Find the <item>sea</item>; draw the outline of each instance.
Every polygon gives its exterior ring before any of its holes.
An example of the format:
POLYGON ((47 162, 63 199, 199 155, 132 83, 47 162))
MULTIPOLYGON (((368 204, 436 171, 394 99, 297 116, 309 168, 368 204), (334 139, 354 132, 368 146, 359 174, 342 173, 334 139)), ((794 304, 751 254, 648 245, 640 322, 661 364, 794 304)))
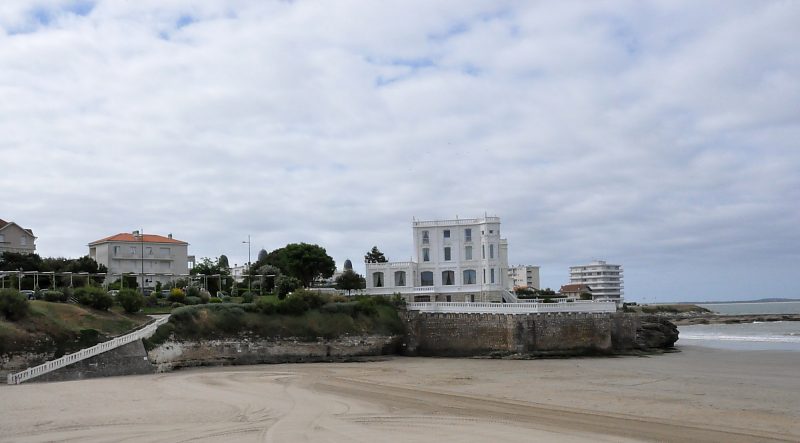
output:
MULTIPOLYGON (((800 352, 800 321, 779 321, 777 322, 762 322, 731 324, 693 325, 679 326, 679 339, 676 346, 687 345, 733 350, 772 350, 800 352)), ((721 315, 776 314, 800 314, 800 301, 784 301, 780 302, 753 302, 697 304, 721 315)))

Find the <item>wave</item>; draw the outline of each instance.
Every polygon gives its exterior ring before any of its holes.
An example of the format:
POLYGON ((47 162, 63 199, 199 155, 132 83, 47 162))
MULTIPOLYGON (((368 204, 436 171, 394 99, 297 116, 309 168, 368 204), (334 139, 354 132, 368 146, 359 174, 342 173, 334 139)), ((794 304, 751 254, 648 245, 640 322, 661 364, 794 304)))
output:
POLYGON ((791 334, 778 336, 774 335, 766 336, 748 336, 726 335, 696 334, 691 334, 681 333, 679 337, 682 340, 709 340, 732 341, 755 342, 797 343, 800 343, 800 335, 791 334))

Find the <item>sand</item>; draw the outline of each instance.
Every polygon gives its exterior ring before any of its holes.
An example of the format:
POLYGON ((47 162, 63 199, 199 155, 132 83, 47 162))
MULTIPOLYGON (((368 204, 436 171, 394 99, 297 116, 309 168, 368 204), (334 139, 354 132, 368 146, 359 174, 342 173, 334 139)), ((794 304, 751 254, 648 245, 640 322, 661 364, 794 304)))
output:
POLYGON ((37 441, 284 441, 426 442, 619 441, 800 441, 800 353, 742 352, 685 347, 682 352, 656 356, 522 361, 471 359, 394 358, 364 363, 272 365, 181 370, 174 373, 0 387, 0 440, 20 442, 37 441))

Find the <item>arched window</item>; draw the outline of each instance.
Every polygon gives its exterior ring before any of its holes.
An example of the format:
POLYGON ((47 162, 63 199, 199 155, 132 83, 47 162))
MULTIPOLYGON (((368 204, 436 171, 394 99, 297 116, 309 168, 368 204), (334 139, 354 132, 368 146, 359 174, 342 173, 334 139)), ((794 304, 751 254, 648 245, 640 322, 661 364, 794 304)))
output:
POLYGON ((454 275, 454 271, 448 270, 442 272, 442 284, 445 285, 453 285, 455 284, 454 275))
POLYGON ((384 277, 383 272, 374 272, 373 275, 373 286, 376 287, 383 287, 384 285, 384 277))
POLYGON ((471 269, 468 269, 463 271, 463 284, 468 285, 476 284, 476 271, 471 269))
POLYGON ((395 286, 402 287, 402 286, 406 286, 406 272, 404 271, 396 271, 394 274, 394 280, 395 286))
POLYGON ((421 286, 433 286, 433 273, 429 271, 425 271, 420 273, 421 282, 421 286))

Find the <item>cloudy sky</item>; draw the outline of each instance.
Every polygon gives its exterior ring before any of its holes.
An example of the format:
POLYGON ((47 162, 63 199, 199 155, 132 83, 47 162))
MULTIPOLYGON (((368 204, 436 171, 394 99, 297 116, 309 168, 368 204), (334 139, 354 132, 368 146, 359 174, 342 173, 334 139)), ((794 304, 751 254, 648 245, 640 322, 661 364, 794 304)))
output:
POLYGON ((626 298, 647 301, 735 299, 800 295, 800 1, 533 2, 473 1, 84 1, 3 0, 0 13, 0 217, 34 230, 40 255, 76 257, 87 254, 89 241, 138 229, 186 240, 196 257, 227 255, 234 263, 246 262, 248 233, 254 253, 301 241, 323 245, 340 266, 349 257, 359 271, 364 252, 375 244, 395 261, 411 257, 411 220, 500 215, 512 264, 540 264, 543 284, 556 288, 568 280, 568 266, 602 258, 625 267, 626 298))

